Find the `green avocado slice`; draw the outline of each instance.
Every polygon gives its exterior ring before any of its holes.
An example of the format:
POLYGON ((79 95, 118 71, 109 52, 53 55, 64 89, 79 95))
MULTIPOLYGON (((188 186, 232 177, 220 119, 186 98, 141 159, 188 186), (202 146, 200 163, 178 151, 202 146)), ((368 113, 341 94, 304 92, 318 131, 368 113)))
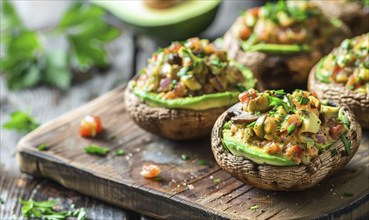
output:
POLYGON ((137 88, 133 88, 133 93, 139 97, 143 101, 147 103, 151 106, 170 108, 185 109, 198 110, 202 110, 227 106, 229 106, 237 102, 238 98, 239 92, 233 92, 229 91, 221 93, 216 93, 193 97, 178 98, 169 100, 163 99, 156 93, 148 92, 141 90, 137 88))
POLYGON ((288 54, 299 53, 304 52, 308 52, 310 51, 310 47, 304 44, 303 45, 295 44, 288 45, 278 44, 273 44, 261 43, 253 45, 249 45, 243 44, 247 42, 243 42, 242 45, 243 50, 248 51, 258 51, 268 53, 288 54))
POLYGON ((235 104, 238 100, 238 96, 240 92, 246 90, 255 86, 255 80, 251 71, 246 67, 236 62, 231 61, 229 65, 234 65, 238 67, 242 72, 245 79, 244 82, 238 84, 239 91, 228 91, 220 93, 207 94, 199 96, 191 97, 179 98, 167 100, 160 97, 159 94, 142 90, 136 87, 132 88, 133 93, 137 96, 143 101, 147 103, 152 106, 170 108, 184 109, 199 110, 203 110, 228 106, 235 104))
POLYGON ((273 155, 268 154, 263 152, 259 147, 247 145, 234 138, 232 138, 228 136, 223 133, 223 137, 222 140, 223 144, 233 155, 237 156, 241 156, 249 159, 253 161, 258 164, 265 164, 277 166, 289 166, 298 165, 295 162, 287 158, 281 156, 273 155))

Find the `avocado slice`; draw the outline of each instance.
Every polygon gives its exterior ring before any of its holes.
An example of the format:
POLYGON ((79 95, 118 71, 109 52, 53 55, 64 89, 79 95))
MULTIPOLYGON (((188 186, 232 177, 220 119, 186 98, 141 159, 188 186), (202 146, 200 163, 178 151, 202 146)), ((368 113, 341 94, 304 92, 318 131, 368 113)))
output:
POLYGON ((291 54, 305 52, 309 52, 311 48, 307 45, 291 44, 289 45, 277 44, 259 43, 254 45, 242 44, 242 47, 244 51, 258 51, 268 53, 287 54, 291 54))
POLYGON ((143 1, 106 1, 92 0, 92 2, 106 9, 130 26, 135 32, 150 35, 159 39, 170 40, 183 40, 193 36, 196 36, 210 25, 214 19, 221 2, 220 0, 204 1, 192 0, 180 1, 182 2, 170 8, 160 9, 150 8, 145 5, 143 1))
POLYGON ((163 99, 156 93, 148 92, 141 90, 137 88, 133 88, 133 93, 139 97, 143 101, 147 103, 152 106, 168 108, 184 109, 199 110, 204 110, 213 108, 217 108, 231 105, 237 102, 239 93, 234 91, 233 92, 229 91, 220 93, 207 94, 199 96, 194 97, 190 97, 171 99, 163 99))
POLYGON ((223 133, 223 137, 222 140, 223 144, 233 155, 237 156, 241 156, 249 159, 253 161, 258 164, 265 164, 277 166, 290 166, 297 165, 295 162, 289 159, 282 156, 280 156, 268 154, 262 151, 262 149, 256 146, 247 145, 234 138, 232 138, 223 133))

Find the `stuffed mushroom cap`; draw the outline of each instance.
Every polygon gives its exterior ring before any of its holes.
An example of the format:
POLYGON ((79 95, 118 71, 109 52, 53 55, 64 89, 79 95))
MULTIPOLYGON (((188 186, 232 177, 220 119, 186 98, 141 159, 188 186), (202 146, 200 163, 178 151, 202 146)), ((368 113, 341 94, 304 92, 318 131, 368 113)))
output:
POLYGON ((369 33, 367 33, 356 37, 343 41, 340 46, 336 48, 328 55, 321 60, 310 73, 308 85, 308 89, 322 99, 327 99, 339 103, 348 105, 357 117, 359 122, 363 128, 369 128, 369 46, 369 33))
POLYGON ((169 46, 156 52, 149 60, 148 66, 130 81, 125 92, 125 105, 130 116, 141 128, 158 135, 177 140, 185 140, 203 137, 209 135, 212 127, 218 116, 230 106, 237 102, 237 97, 242 91, 254 87, 255 83, 252 72, 247 68, 229 59, 226 52, 218 49, 207 40, 192 38, 184 42, 174 42, 169 46))
POLYGON ((369 2, 367 1, 338 0, 323 0, 325 1, 317 0, 312 0, 323 12, 323 13, 329 17, 337 18, 343 21, 350 29, 353 36, 359 35, 365 33, 369 31, 369 2))
POLYGON ((349 32, 346 26, 337 19, 333 20, 326 17, 316 5, 309 2, 301 1, 280 1, 276 4, 268 3, 264 6, 247 10, 244 14, 240 16, 226 33, 224 37, 223 48, 228 51, 230 57, 247 66, 252 70, 261 86, 266 89, 273 89, 297 87, 305 88, 309 72, 314 65, 326 54, 348 36, 349 32))
POLYGON ((328 176, 336 172, 349 162, 358 149, 361 139, 361 128, 354 115, 347 106, 339 106, 333 103, 320 100, 309 92, 297 90, 291 94, 287 94, 283 90, 273 91, 267 90, 261 93, 251 89, 240 95, 240 103, 236 104, 218 118, 212 131, 212 150, 217 162, 222 168, 235 177, 245 183, 261 189, 279 191, 300 190, 311 188, 328 176))

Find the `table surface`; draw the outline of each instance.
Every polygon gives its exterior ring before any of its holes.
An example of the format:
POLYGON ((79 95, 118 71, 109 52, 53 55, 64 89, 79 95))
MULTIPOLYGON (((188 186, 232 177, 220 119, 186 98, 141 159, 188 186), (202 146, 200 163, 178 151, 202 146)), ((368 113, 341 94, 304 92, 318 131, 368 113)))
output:
MULTIPOLYGON (((157 43, 145 36, 136 36, 131 33, 123 26, 124 34, 108 46, 113 58, 111 68, 103 73, 93 72, 90 79, 75 83, 67 92, 47 87, 40 87, 14 92, 7 91, 4 76, 0 74, 0 125, 4 124, 9 118, 9 113, 15 110, 31 110, 33 114, 42 124, 74 109, 109 91, 119 85, 128 81, 132 75, 145 66, 147 60, 158 47, 157 43)), ((15 157, 17 141, 24 135, 0 128, 0 197, 4 202, 0 207, 0 219, 21 219, 21 206, 18 198, 26 199, 43 200, 50 198, 58 198, 63 206, 74 204, 78 207, 86 207, 89 219, 151 219, 131 210, 125 210, 67 189, 51 180, 33 177, 19 172, 15 157)), ((240 13, 240 9, 260 4, 260 1, 251 1, 234 0, 223 2, 214 23, 199 37, 214 39, 222 35, 240 13)), ((116 19, 112 19, 117 25, 121 25, 116 19)), ((61 7, 57 3, 54 7, 61 7)))

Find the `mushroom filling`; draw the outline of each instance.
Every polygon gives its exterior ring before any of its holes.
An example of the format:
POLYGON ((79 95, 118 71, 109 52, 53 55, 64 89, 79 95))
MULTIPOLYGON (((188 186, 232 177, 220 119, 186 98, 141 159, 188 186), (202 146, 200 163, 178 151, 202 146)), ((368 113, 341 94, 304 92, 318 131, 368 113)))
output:
POLYGON ((369 93, 369 33, 355 37, 351 39, 347 39, 342 42, 340 46, 336 48, 319 63, 317 68, 316 75, 315 75, 318 80, 325 83, 337 83, 343 85, 347 88, 356 92, 369 93))
POLYGON ((297 53, 307 51, 324 46, 336 33, 340 24, 340 20, 331 20, 324 16, 319 8, 313 3, 302 1, 280 1, 276 4, 268 3, 263 7, 249 9, 241 16, 237 20, 231 28, 233 35, 238 37, 242 41, 241 46, 244 51, 259 51, 273 53, 297 53))
POLYGON ((348 119, 344 114, 342 108, 331 105, 327 102, 318 100, 315 96, 308 92, 300 90, 296 90, 291 94, 287 94, 283 90, 267 91, 260 93, 253 88, 239 95, 239 98, 243 107, 230 113, 234 116, 224 123, 222 133, 222 141, 225 147, 233 154, 237 156, 243 156, 260 164, 267 164, 280 166, 297 165, 301 163, 306 164, 323 152, 327 151, 331 146, 340 139, 345 142, 347 139, 343 136, 349 129, 350 123, 348 119))
POLYGON ((144 99, 153 105, 157 105, 167 107, 180 107, 183 103, 187 104, 193 102, 200 104, 200 101, 206 101, 213 102, 214 100, 226 98, 225 102, 218 102, 209 106, 216 105, 220 107, 234 104, 237 100, 239 93, 248 89, 254 87, 255 81, 250 70, 228 59, 225 51, 218 49, 212 44, 208 40, 196 38, 192 38, 182 42, 174 42, 168 47, 157 51, 149 60, 149 64, 130 85, 136 95, 144 99))

